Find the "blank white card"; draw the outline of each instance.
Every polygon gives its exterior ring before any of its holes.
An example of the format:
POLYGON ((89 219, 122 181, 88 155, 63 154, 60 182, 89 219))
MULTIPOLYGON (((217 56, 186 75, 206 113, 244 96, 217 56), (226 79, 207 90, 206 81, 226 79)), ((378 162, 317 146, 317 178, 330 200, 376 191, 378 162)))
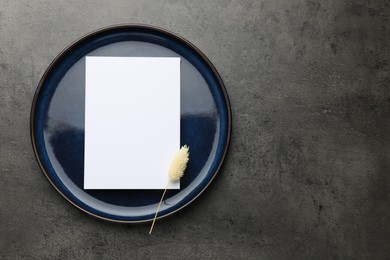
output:
MULTIPOLYGON (((85 132, 84 189, 165 189, 168 182, 168 170, 171 160, 180 147, 180 58, 128 57, 86 57, 85 132)), ((180 188, 180 183, 170 184, 169 188, 176 189, 180 188)))

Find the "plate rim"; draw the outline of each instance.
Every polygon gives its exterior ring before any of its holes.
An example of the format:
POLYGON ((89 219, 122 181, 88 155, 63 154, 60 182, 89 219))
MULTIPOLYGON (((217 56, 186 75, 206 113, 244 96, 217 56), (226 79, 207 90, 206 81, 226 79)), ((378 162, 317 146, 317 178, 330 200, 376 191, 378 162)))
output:
POLYGON ((168 217, 188 206, 204 192, 214 179, 220 170, 229 149, 231 140, 232 124, 232 118, 231 107, 227 91, 224 82, 215 67, 202 51, 185 38, 170 31, 153 25, 133 23, 126 23, 124 24, 117 24, 101 28, 88 33, 74 41, 61 51, 48 66, 41 78, 35 91, 30 112, 30 135, 35 157, 42 172, 51 185, 59 194, 75 207, 93 217, 111 222, 120 223, 144 223, 151 222, 154 218, 138 220, 121 220, 104 217, 88 210, 78 205, 65 195, 54 183, 47 172, 39 156, 34 134, 34 122, 36 105, 43 84, 55 65, 75 46, 79 43, 95 35, 113 30, 122 29, 142 29, 159 32, 175 39, 187 45, 203 59, 209 67, 215 76, 218 82, 226 104, 227 116, 227 127, 226 144, 220 161, 215 171, 206 185, 189 201, 183 205, 164 215, 156 217, 159 219, 168 217))

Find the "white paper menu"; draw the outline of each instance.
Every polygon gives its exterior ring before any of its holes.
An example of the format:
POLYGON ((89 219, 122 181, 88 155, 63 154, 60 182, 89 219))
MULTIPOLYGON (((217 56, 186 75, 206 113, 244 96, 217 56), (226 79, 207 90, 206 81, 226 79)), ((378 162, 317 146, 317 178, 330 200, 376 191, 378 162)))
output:
MULTIPOLYGON (((168 181, 168 168, 173 157, 180 147, 180 58, 142 57, 99 57, 91 56, 86 58, 85 132, 84 189, 165 189, 168 181)), ((180 183, 169 184, 170 189, 180 189, 180 183)))

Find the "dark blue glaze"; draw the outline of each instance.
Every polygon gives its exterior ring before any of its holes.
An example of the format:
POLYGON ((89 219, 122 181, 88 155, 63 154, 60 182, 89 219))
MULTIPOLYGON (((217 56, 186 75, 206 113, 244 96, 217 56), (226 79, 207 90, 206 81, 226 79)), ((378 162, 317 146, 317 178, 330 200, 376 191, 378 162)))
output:
POLYGON ((223 84, 218 75, 206 58, 186 41, 162 30, 150 27, 129 25, 105 29, 85 37, 64 51, 53 63, 42 78, 35 97, 32 112, 32 136, 34 148, 38 159, 46 176, 62 195, 79 208, 95 216, 115 221, 133 222, 149 220, 153 218, 162 190, 83 190, 84 154, 84 110, 85 56, 148 56, 181 57, 181 145, 187 144, 190 148, 190 160, 185 174, 181 181, 181 190, 168 190, 165 202, 161 207, 159 217, 166 216, 185 206, 200 194, 214 177, 223 160, 229 143, 231 126, 229 102, 223 84))

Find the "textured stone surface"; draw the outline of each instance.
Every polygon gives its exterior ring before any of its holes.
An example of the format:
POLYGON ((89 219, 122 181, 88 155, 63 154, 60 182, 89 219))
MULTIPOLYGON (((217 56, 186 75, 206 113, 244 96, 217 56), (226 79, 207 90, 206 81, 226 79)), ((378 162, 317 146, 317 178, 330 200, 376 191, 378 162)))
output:
POLYGON ((172 1, 75 1, 26 1, 0 0, 0 259, 127 259, 386 259, 390 253, 390 2, 385 0, 350 0, 308 1, 304 0, 172 1), (117 225, 96 220, 77 210, 56 193, 40 172, 31 148, 29 130, 29 112, 35 88, 46 67, 63 48, 86 33, 104 26, 127 22, 145 23, 160 26, 182 35, 199 47, 214 63, 224 79, 231 99, 233 114, 233 137, 229 155, 218 177, 208 190, 192 205, 171 218, 158 222, 153 236, 147 235, 149 225, 117 225))

